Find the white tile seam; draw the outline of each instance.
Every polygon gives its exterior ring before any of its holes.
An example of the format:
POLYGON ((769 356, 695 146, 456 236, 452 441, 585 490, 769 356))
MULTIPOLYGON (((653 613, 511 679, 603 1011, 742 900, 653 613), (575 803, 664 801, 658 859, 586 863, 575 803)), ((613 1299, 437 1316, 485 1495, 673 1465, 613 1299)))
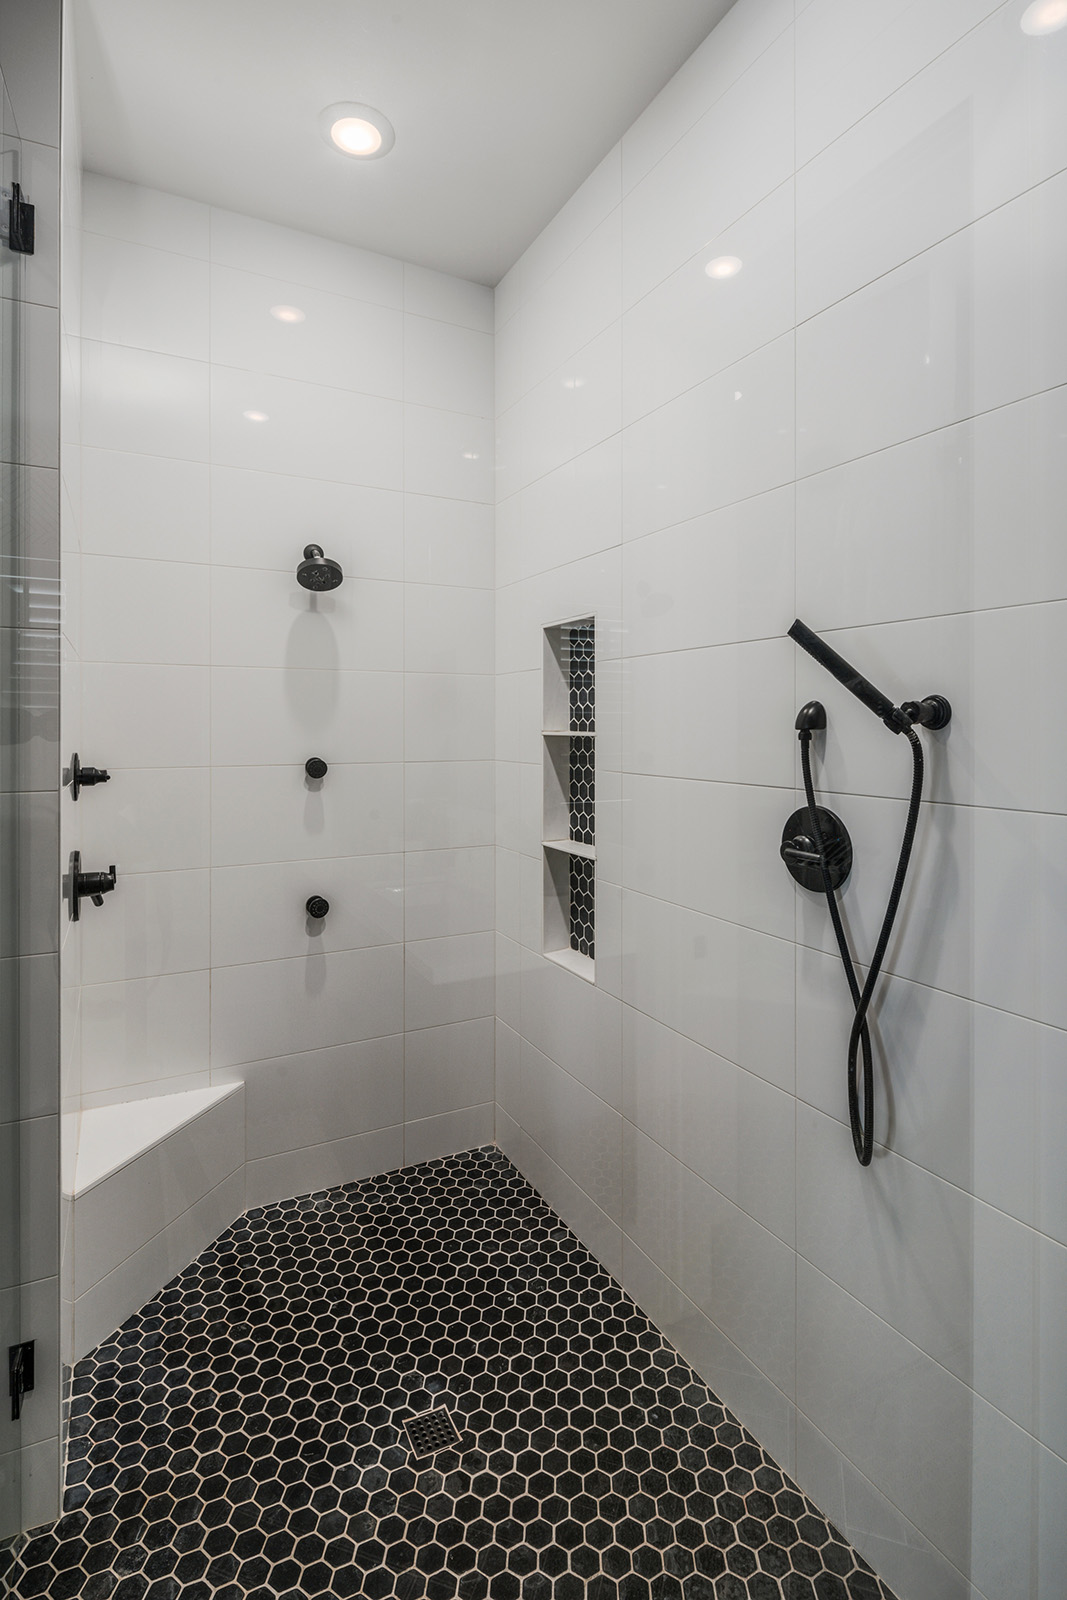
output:
POLYGON ((965 223, 932 241, 916 252, 895 262, 884 270, 856 285, 838 299, 828 302, 805 318, 796 321, 795 328, 808 328, 822 317, 900 271, 941 248, 951 240, 958 238, 1021 200, 1034 195, 1041 189, 1062 179, 1067 170, 1065 166, 1014 192, 1006 199, 985 211, 978 213, 965 223))
POLYGON ((146 1240, 137 1245, 101 1277, 73 1297, 75 1305, 100 1284, 104 1282, 143 1249, 147 1248, 160 1239, 162 1235, 215 1195, 244 1168, 245 1163, 243 1154, 237 1164, 226 1173, 220 1180, 183 1210, 165 1224, 146 1240))
POLYGON ((934 66, 959 47, 962 42, 988 25, 997 12, 1006 9, 1013 0, 992 0, 990 8, 984 16, 960 33, 935 55, 924 61, 922 65, 880 99, 868 107, 855 121, 844 128, 825 144, 821 146, 796 169, 798 174, 858 128, 871 116, 882 108, 934 66))
MULTIPOLYGON (((821 1278, 830 1283, 864 1312, 897 1338, 903 1340, 917 1355, 929 1362, 954 1383, 987 1406, 1004 1422, 1024 1436, 1031 1444, 1047 1451, 1057 1460, 1067 1466, 1067 1460, 991 1402, 970 1384, 962 1379, 906 1335, 814 1264, 804 1259, 806 1265, 821 1278)), ((834 1447, 857 1471, 863 1472, 840 1446, 831 1440, 834 1447)), ((797 1409, 813 1427, 819 1427, 798 1402, 797 1409)), ((933 1536, 920 1529, 924 1537, 944 1555, 933 1536)), ((891 1498, 883 1486, 878 1492, 906 1516, 891 1498)))

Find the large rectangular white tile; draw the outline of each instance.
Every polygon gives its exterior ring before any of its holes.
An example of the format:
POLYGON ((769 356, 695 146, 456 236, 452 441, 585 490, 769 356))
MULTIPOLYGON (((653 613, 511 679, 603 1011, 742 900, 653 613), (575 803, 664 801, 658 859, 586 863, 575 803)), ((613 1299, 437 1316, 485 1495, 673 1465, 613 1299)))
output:
POLYGON ((796 1478, 806 1492, 895 1592, 913 1596, 915 1600, 974 1600, 974 1592, 967 1578, 887 1499, 885 1495, 844 1456, 806 1416, 798 1413, 796 1478))
POLYGON ((82 395, 82 443, 87 446, 203 462, 209 458, 209 368, 204 361, 84 340, 81 349, 82 395))
POLYGON ((404 1133, 404 1163, 408 1166, 492 1144, 494 1131, 494 1108, 491 1102, 481 1105, 464 1108, 405 1123, 404 1133))
POLYGON ((494 587, 493 510, 487 505, 408 493, 404 503, 404 577, 412 584, 454 585, 490 589, 494 587))
POLYGON ((1067 223, 1067 175, 1061 174, 1005 205, 801 325, 797 333, 797 470, 802 474, 821 470, 1063 383, 1067 375, 1067 319, 1048 265, 1062 254, 1067 223), (1018 240, 1029 239, 1030 247, 1020 256, 1018 240))
POLYGON ((625 193, 635 186, 792 23, 794 14, 793 0, 735 0, 731 6, 718 8, 723 16, 625 133, 621 142, 623 186, 625 193))
POLYGON ((81 1001, 82 1081, 85 1093, 201 1072, 209 1063, 210 974, 205 970, 83 987, 81 1001))
POLYGON ((246 568, 216 566, 211 573, 211 622, 212 662, 217 666, 396 672, 403 669, 403 636, 404 594, 401 585, 348 575, 342 586, 328 593, 311 593, 298 585, 292 572, 263 571, 246 568))
POLYGON ((403 303, 405 311, 419 316, 428 317, 489 333, 493 332, 493 291, 484 285, 405 262, 403 274, 403 303))
POLYGON ((124 450, 83 449, 81 460, 81 485, 80 530, 82 551, 95 554, 181 562, 208 562, 210 551, 209 514, 209 467, 204 463, 137 454, 124 450))
POLYGON ((779 789, 624 774, 622 781, 622 837, 620 879, 624 887, 789 940, 794 934, 795 891, 776 851, 766 849, 792 808, 792 798, 779 789))
POLYGON ((798 1342, 797 1399, 800 1410, 898 1507, 900 1511, 985 1593, 1025 1593, 1008 1571, 1013 1561, 1026 1573, 1029 1515, 1018 1517, 1019 1485, 1029 1480, 1029 1437, 974 1395, 973 1391, 803 1260, 798 1263, 798 1342))
POLYGON ((644 537, 627 541, 622 551, 624 652, 629 655, 678 650, 778 635, 794 601, 794 491, 791 484, 644 537))
POLYGON ((502 333, 514 346, 517 356, 507 394, 498 395, 498 406, 510 405, 584 347, 621 315, 621 211, 616 207, 576 248, 525 305, 502 333))
MULTIPOLYGON (((1060 112, 1064 71, 1063 52, 1036 49, 1019 25, 1018 7, 1002 7, 943 53, 932 52, 923 68, 800 171, 797 181, 797 317, 801 321, 1067 166, 1067 137, 1060 112)), ((947 33, 945 12, 955 11, 957 28, 993 9, 983 0, 940 0, 930 8, 932 25, 923 29, 925 46, 933 45, 933 33, 947 33)))
POLYGON ((209 208, 205 205, 149 187, 123 181, 87 171, 82 174, 81 187, 82 221, 86 232, 203 260, 208 256, 208 226, 209 208))
POLYGON ((87 233, 82 238, 81 329, 83 338, 205 361, 209 358, 208 264, 191 260, 187 254, 180 255, 124 240, 87 233))
POLYGON ((326 779, 316 782, 307 778, 303 765, 228 767, 216 766, 212 774, 211 857, 215 867, 288 861, 312 862, 327 858, 385 855, 403 849, 403 819, 404 769, 400 764, 331 763, 326 779))
POLYGON ((793 164, 793 42, 791 33, 777 39, 677 142, 642 180, 629 189, 623 202, 623 302, 628 306, 659 283, 727 225, 745 213, 791 175, 793 164), (725 149, 731 150, 731 159, 722 159, 725 149))
POLYGON ((408 851, 404 858, 403 912, 405 936, 410 940, 432 939, 448 935, 482 932, 492 929, 494 912, 494 851, 491 845, 468 849, 436 850, 425 852, 408 851))
POLYGON ((494 763, 490 761, 440 761, 420 762, 409 759, 404 768, 403 826, 406 848, 413 850, 469 847, 493 843, 495 835, 494 802, 494 763))
POLYGON ((358 1182, 381 1173, 397 1170, 403 1163, 403 1126, 398 1125, 249 1161, 246 1168, 247 1206, 254 1207, 274 1204, 281 1200, 335 1187, 340 1184, 358 1182))
POLYGON ((493 415, 493 341, 490 333, 422 316, 409 315, 404 318, 403 345, 403 396, 409 403, 484 417, 493 415))
POLYGON ((792 943, 626 891, 623 897, 622 999, 710 1050, 791 1093, 794 1085, 794 951, 792 943))
POLYGON ((207 766, 209 759, 210 674, 208 667, 190 666, 87 663, 82 668, 83 694, 82 735, 86 762, 107 768, 188 767, 207 766))
POLYGON ((239 1090, 207 1108, 199 1117, 174 1131, 75 1199, 75 1296, 81 1295, 205 1196, 244 1163, 244 1093, 239 1090))
POLYGON ((494 1010, 494 951, 491 931, 408 941, 405 948, 405 1024, 410 1030, 493 1015, 494 1010))
POLYGON ((622 487, 621 436, 616 434, 520 489, 497 507, 498 576, 501 586, 589 556, 618 544, 622 536, 622 487))
POLYGON ((880 1150, 868 1170, 856 1162, 849 1133, 838 1122, 802 1105, 797 1122, 797 1249, 803 1257, 1022 1426, 1034 1431, 1036 1255, 1031 1231, 893 1153, 880 1150))
POLYGON ((621 1220, 622 1192, 621 1148, 622 1121, 618 1113, 584 1086, 523 1039, 521 1047, 521 1126, 557 1166, 586 1193, 596 1207, 617 1223, 621 1220))
POLYGON ((399 943, 404 933, 403 858, 399 855, 365 855, 309 861, 275 861, 266 869, 261 865, 216 867, 211 875, 211 960, 214 968, 301 956, 318 957, 328 952, 399 943), (306 901, 313 895, 325 897, 331 909, 325 918, 313 919, 306 913, 306 901))
POLYGON ((403 487, 410 493, 486 503, 493 500, 493 465, 494 445, 492 424, 487 418, 407 403, 404 408, 403 435, 403 487))
POLYGON ((487 589, 407 582, 404 594, 404 664, 407 671, 418 673, 492 673, 494 658, 494 629, 493 596, 487 589))
POLYGON ((493 678, 488 674, 418 673, 409 671, 405 676, 403 736, 405 759, 416 762, 481 761, 491 759, 493 754, 494 716, 493 678))
POLYGON ((239 1169, 76 1301, 74 1308, 73 1356, 78 1360, 99 1344, 191 1262, 247 1207, 244 1171, 239 1169))
POLYGON ((81 560, 82 606, 80 653, 83 661, 130 662, 195 666, 209 662, 210 648, 209 567, 185 563, 85 554, 81 560))
POLYGON ((256 274, 264 273, 324 291, 399 309, 402 305, 404 267, 401 261, 244 214, 211 208, 211 258, 214 263, 256 274))
POLYGON ((304 1149, 380 1128, 393 1127, 403 1121, 404 1089, 403 1038, 398 1035, 293 1055, 216 1071, 216 1081, 240 1075, 245 1087, 246 1157, 249 1162, 291 1150, 304 1149))
POLYGON ((211 1028, 213 1069, 401 1032, 403 1003, 403 949, 397 945, 331 953, 216 969, 213 975, 211 1028))
POLYGON ((513 317, 521 305, 525 304, 621 201, 621 170, 620 149, 617 143, 565 203, 495 288, 495 322, 498 330, 513 317))
POLYGON ((792 1097, 628 1006, 623 1008, 621 1108, 627 1119, 790 1245, 794 1240, 796 1116, 792 1097))
POLYGON ((787 332, 794 324, 793 185, 790 180, 779 187, 726 230, 704 243, 698 253, 627 310, 623 322, 623 420, 630 423, 787 332))
POLYGON ((438 1115, 468 1107, 479 1106, 493 1099, 494 1079, 494 1018, 484 1017, 467 1021, 419 1030, 409 1030, 405 1036, 404 1082, 405 1114, 409 1121, 438 1115))
MULTIPOLYGON (((526 953, 523 958, 521 985, 521 1022, 523 1035, 543 1054, 616 1110, 621 1108, 620 1056, 621 1042, 621 1005, 618 999, 536 953, 526 953)), ((540 888, 540 872, 538 863, 531 869, 534 880, 540 888)), ((536 929, 538 952, 540 947, 540 922, 536 929)))
POLYGON ((318 543, 330 557, 339 561, 347 578, 400 579, 404 576, 403 527, 403 498, 398 491, 288 475, 277 472, 215 466, 211 470, 211 545, 213 562, 223 566, 264 568, 294 574, 306 543, 318 543))
POLYGON ((81 931, 81 976, 84 984, 109 984, 125 979, 147 978, 161 973, 198 971, 210 965, 210 875, 206 870, 172 871, 149 873, 119 873, 117 886, 105 903, 106 914, 85 919, 81 931))
POLYGON ((624 537, 633 539, 755 495, 791 481, 794 475, 794 335, 788 334, 627 426, 623 436, 624 537))
POLYGON ((797 535, 797 610, 816 630, 907 618, 916 612, 915 570, 922 563, 922 613, 935 615, 1067 597, 1067 552, 1059 536, 1058 509, 1067 493, 1067 389, 1061 387, 800 480, 796 487, 797 535), (850 560, 861 528, 864 561, 850 560))
POLYGON ((594 338, 497 419, 497 478, 499 494, 508 496, 614 435, 621 425, 621 326, 616 322, 594 338))
POLYGON ((217 764, 248 765, 303 762, 313 753, 332 763, 340 761, 392 762, 402 757, 402 708, 403 681, 400 673, 335 671, 280 668, 214 667, 211 672, 211 734, 213 758, 217 764))
POLYGON ((401 488, 403 449, 400 402, 272 375, 252 373, 237 368, 213 366, 211 370, 211 460, 222 465, 390 489, 401 488))
POLYGON ((722 1330, 735 1346, 786 1394, 792 1393, 794 1353, 795 1261, 792 1249, 626 1121, 623 1125, 623 1226, 625 1234, 722 1330))
POLYGON ((625 662, 622 719, 622 763, 624 770, 664 776, 709 779, 716 782, 791 787, 792 740, 788 736, 795 714, 791 641, 785 638, 636 657, 625 662))
POLYGON ((968 30, 996 8, 997 0, 938 0, 919 9, 907 0, 894 0, 878 6, 848 4, 846 0, 816 0, 798 8, 796 32, 796 110, 798 167, 805 163, 931 63, 968 30))
POLYGON ((286 279, 214 264, 211 269, 211 300, 210 323, 212 360, 218 364, 358 393, 400 399, 403 379, 403 317, 399 311, 311 288, 286 279))
MULTIPOLYGON (((1067 1035, 1023 1018, 894 977, 880 985, 874 1043, 881 1067, 876 1092, 876 1141, 1022 1222, 1040 1221, 1046 1231, 1067 1244, 1067 1214, 1055 1198, 1061 1191, 1046 1125, 1057 1126, 1058 1099, 1067 1081, 1067 1035)), ((847 1119, 845 1065, 851 1013, 838 956, 801 947, 798 953, 797 1088, 803 1100, 842 1122, 847 1119)))

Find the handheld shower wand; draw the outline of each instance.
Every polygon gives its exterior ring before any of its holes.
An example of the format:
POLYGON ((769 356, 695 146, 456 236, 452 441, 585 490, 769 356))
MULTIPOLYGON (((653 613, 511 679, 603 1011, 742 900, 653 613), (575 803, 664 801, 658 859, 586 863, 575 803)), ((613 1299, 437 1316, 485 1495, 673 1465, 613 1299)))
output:
MULTIPOLYGON (((807 814, 807 834, 783 839, 781 854, 796 879, 813 888, 812 874, 818 870, 855 1011, 847 1051, 847 1091, 850 1126, 855 1152, 861 1165, 869 1165, 873 1154, 874 1120, 873 1060, 867 1017, 898 910, 911 854, 922 795, 924 772, 922 744, 914 731, 914 724, 937 730, 949 725, 952 707, 943 696, 933 695, 897 706, 798 618, 787 633, 878 717, 895 734, 903 733, 910 742, 913 760, 913 779, 905 830, 887 906, 865 983, 861 989, 846 938, 835 893, 843 878, 841 845, 832 830, 848 835, 836 817, 816 805, 810 751, 813 730, 826 727, 825 712, 819 702, 809 702, 797 717, 807 814), (863 1069, 862 1099, 858 1083, 858 1059, 862 1053, 863 1069)), ((787 823, 787 835, 802 819, 798 813, 787 823)))

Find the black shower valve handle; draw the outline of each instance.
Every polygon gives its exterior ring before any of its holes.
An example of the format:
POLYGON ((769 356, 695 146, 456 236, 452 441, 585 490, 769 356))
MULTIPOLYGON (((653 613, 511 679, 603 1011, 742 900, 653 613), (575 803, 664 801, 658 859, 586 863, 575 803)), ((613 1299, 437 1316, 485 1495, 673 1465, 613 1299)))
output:
POLYGON ((95 907, 102 907, 104 895, 114 890, 117 882, 116 866, 112 863, 107 871, 81 871, 81 852, 76 849, 71 856, 70 889, 70 916, 73 921, 80 921, 80 903, 83 898, 90 898, 95 907))

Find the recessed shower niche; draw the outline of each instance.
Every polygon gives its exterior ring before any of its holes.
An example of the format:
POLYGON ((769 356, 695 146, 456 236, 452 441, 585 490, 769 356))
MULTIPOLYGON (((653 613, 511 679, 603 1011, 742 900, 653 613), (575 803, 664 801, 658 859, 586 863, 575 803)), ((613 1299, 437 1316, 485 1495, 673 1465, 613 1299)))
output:
POLYGON ((544 631, 543 670, 543 810, 542 833, 544 866, 543 954, 591 982, 595 981, 595 620, 589 617, 548 626, 544 631))

